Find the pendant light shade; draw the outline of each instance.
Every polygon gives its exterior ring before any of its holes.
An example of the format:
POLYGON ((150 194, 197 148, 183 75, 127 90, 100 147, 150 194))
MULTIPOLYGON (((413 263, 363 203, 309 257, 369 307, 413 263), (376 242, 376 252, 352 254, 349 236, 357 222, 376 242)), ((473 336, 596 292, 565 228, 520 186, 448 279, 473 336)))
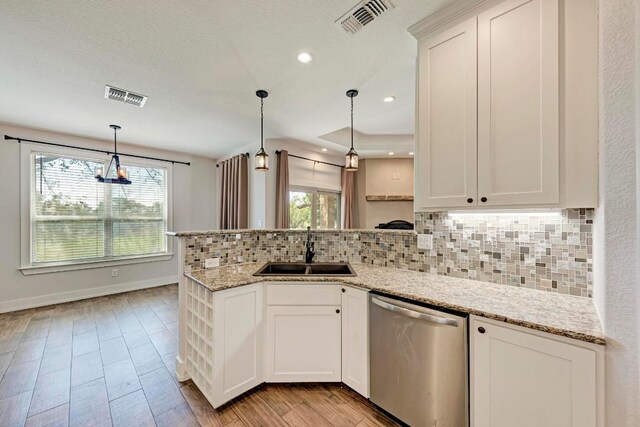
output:
POLYGON ((345 169, 348 171, 357 171, 358 169, 358 162, 359 158, 357 153, 352 147, 347 154, 346 157, 345 165, 345 169))
POLYGON ((269 157, 264 148, 264 137, 263 133, 264 127, 264 98, 268 97, 268 92, 263 90, 258 90, 255 95, 260 98, 261 110, 261 147, 255 155, 255 171, 262 171, 266 172, 269 168, 269 157))
POLYGON ((121 127, 117 125, 113 124, 108 126, 114 130, 114 154, 105 172, 102 167, 97 167, 95 170, 95 177, 100 183, 121 184, 125 185, 132 183, 129 179, 128 181, 126 168, 122 167, 120 164, 119 156, 117 154, 117 130, 121 129, 121 127), (115 177, 108 178, 108 175, 113 164, 115 164, 116 171, 115 172, 115 177))
POLYGON ((354 148, 353 127, 353 98, 358 95, 358 90, 352 89, 346 92, 346 96, 350 98, 351 106, 351 144, 350 149, 346 155, 345 164, 345 170, 350 171, 358 171, 358 155, 354 148))

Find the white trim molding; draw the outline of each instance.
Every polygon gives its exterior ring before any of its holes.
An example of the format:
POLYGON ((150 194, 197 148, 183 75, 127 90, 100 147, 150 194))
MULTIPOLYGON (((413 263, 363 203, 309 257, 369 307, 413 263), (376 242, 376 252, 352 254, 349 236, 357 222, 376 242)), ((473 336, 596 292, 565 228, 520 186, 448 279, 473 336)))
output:
POLYGON ((161 253, 163 254, 120 258, 120 259, 115 258, 111 260, 97 260, 82 262, 77 262, 43 265, 29 265, 18 268, 26 276, 30 275, 50 273, 99 268, 123 265, 137 264, 162 261, 167 261, 173 258, 174 253, 161 253))
POLYGON ((445 7, 419 21, 408 28, 408 32, 418 39, 426 36, 444 27, 452 24, 459 20, 463 20, 474 15, 477 15, 481 8, 497 2, 494 0, 457 0, 445 7))
POLYGON ((0 301, 0 313, 8 312, 38 307, 62 303, 84 299, 120 293, 136 290, 174 284, 178 282, 178 275, 169 276, 145 280, 91 288, 45 295, 16 299, 5 301, 0 301))

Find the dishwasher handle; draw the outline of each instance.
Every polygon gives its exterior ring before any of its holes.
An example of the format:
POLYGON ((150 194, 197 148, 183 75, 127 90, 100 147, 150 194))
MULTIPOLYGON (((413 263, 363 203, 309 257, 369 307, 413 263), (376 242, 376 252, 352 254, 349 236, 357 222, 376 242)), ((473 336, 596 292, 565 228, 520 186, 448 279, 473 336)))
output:
POLYGON ((373 297, 371 300, 376 305, 384 309, 397 313, 405 315, 409 317, 433 323, 442 325, 458 327, 459 323, 457 320, 423 313, 398 306, 394 305, 373 297))

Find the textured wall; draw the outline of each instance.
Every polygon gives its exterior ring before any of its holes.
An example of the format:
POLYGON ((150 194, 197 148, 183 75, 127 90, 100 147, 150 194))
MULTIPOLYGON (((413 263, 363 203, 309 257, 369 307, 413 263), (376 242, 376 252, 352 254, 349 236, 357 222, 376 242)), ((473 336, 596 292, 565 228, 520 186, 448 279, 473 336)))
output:
MULTIPOLYGON (((379 265, 471 279, 586 297, 592 296, 592 210, 571 209, 555 215, 495 215, 454 217, 444 213, 416 214, 416 227, 418 232, 434 235, 433 250, 418 250, 415 232, 374 231, 370 230, 313 231, 317 254, 316 261, 346 261, 379 265)), ((206 258, 221 257, 221 265, 240 262, 302 261, 305 245, 306 231, 294 231, 253 230, 238 232, 216 232, 186 239, 186 261, 188 269, 202 269, 206 258)))
POLYGON ((600 206, 596 212, 594 223, 594 267, 594 298, 607 340, 606 363, 606 407, 607 425, 619 427, 640 425, 639 315, 638 245, 640 241, 638 237, 638 163, 638 93, 636 85, 640 81, 637 52, 639 32, 638 0, 600 0, 600 7, 600 180, 600 206))

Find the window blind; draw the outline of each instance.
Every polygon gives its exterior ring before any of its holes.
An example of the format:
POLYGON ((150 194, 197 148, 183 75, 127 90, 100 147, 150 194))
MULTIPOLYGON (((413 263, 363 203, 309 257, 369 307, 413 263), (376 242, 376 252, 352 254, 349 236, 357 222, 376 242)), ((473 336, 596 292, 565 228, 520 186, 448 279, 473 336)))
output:
POLYGON ((165 232, 167 227, 167 171, 163 168, 125 164, 132 185, 111 185, 97 182, 94 177, 95 168, 100 166, 106 169, 108 163, 91 159, 43 153, 37 153, 32 156, 32 243, 31 256, 33 264, 96 260, 165 253, 167 249, 165 232))

